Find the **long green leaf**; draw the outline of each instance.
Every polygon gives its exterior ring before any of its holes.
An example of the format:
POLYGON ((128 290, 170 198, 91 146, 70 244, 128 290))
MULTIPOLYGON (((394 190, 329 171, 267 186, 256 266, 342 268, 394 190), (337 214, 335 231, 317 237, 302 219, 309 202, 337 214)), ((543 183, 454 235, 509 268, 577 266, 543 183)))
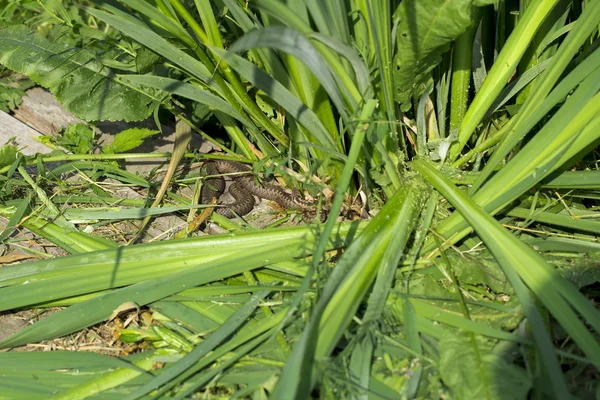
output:
MULTIPOLYGON (((303 399, 308 395, 313 384, 313 362, 318 334, 318 329, 323 310, 339 284, 342 280, 345 270, 336 268, 329 279, 307 327, 305 328, 299 341, 295 346, 291 356, 287 361, 273 393, 274 398, 285 396, 291 398, 303 399)), ((325 253, 326 245, 325 238, 331 235, 335 219, 340 211, 345 193, 348 187, 361 149, 367 134, 374 127, 368 123, 372 116, 378 103, 374 100, 370 100, 365 105, 360 114, 360 122, 356 127, 347 161, 344 167, 323 232, 323 235, 314 252, 312 266, 303 283, 304 288, 299 291, 293 301, 296 308, 301 300, 300 296, 306 291, 312 277, 313 272, 320 263, 325 253)), ((375 226, 370 222, 369 227, 375 226)))
POLYGON ((52 314, 32 325, 28 326, 1 342, 0 347, 4 348, 18 346, 26 343, 49 339, 61 336, 105 320, 124 303, 132 303, 138 306, 142 306, 182 291, 186 289, 242 273, 259 267, 267 263, 288 259, 294 257, 296 251, 304 245, 293 240, 280 243, 281 247, 279 252, 275 254, 272 249, 264 250, 259 248, 251 252, 247 251, 238 252, 219 259, 202 263, 191 264, 188 268, 171 274, 167 276, 146 281, 102 295, 72 306, 57 313, 52 314))
POLYGON ((264 291, 254 295, 241 307, 223 324, 205 340, 184 357, 162 374, 132 393, 126 398, 131 400, 136 399, 156 389, 186 370, 211 351, 220 343, 236 331, 240 326, 244 324, 254 311, 258 305, 266 296, 269 292, 264 291))
POLYGON ((166 40, 151 30, 141 25, 134 17, 130 16, 126 18, 118 15, 113 15, 96 9, 85 7, 86 11, 97 18, 111 25, 115 28, 134 39, 181 68, 204 83, 212 87, 217 93, 221 93, 219 86, 213 81, 211 73, 204 64, 194 58, 171 44, 166 40))
POLYGON ((210 109, 222 112, 232 117, 241 122, 250 129, 254 129, 254 125, 244 116, 228 103, 221 98, 209 92, 194 85, 174 79, 163 77, 148 75, 121 75, 120 77, 125 80, 149 87, 156 88, 168 93, 172 93, 198 102, 198 103, 207 105, 210 109))
POLYGON ((454 161, 477 127, 491 105, 503 88, 529 46, 533 37, 547 16, 559 0, 535 0, 529 3, 524 13, 499 54, 481 87, 466 113, 458 137, 458 141, 451 146, 449 156, 449 161, 454 161))
MULTIPOLYGON (((211 49, 222 58, 241 75, 257 87, 262 90, 281 106, 293 117, 311 133, 320 144, 335 151, 337 147, 325 127, 314 113, 282 85, 250 62, 237 55, 218 48, 211 49)), ((336 153, 332 151, 331 155, 336 157, 336 153)))
POLYGON ((335 83, 336 81, 328 66, 319 53, 307 39, 297 31, 292 29, 280 26, 272 26, 250 32, 238 39, 228 50, 235 53, 240 53, 246 50, 261 47, 272 48, 293 55, 307 66, 325 89, 333 102, 341 113, 345 113, 346 107, 344 106, 341 94, 335 83))
MULTIPOLYGON (((571 60, 579 51, 581 46, 596 29, 600 20, 600 3, 595 2, 587 6, 577 21, 576 25, 569 33, 567 37, 551 60, 550 64, 540 77, 536 85, 514 119, 511 123, 513 127, 487 164, 475 186, 474 191, 490 175, 501 161, 516 145, 525 135, 527 131, 518 129, 523 125, 530 125, 529 119, 543 104, 542 102, 551 91, 571 60)), ((470 134, 479 122, 473 118, 473 124, 462 127, 460 142, 463 146, 470 134)), ((504 60, 499 59, 495 62, 494 67, 504 60)), ((482 105, 474 102, 471 108, 482 105)), ((529 4, 526 14, 532 11, 529 4)), ((462 146, 458 146, 453 149, 459 151, 462 146)), ((514 31, 510 38, 516 35, 514 31)), ((491 92, 486 94, 492 96, 491 92)), ((519 22, 520 26, 524 21, 519 22)))
MULTIPOLYGON (((566 302, 565 298, 574 303, 584 297, 581 293, 547 264, 540 255, 505 229, 488 214, 479 207, 461 191, 456 188, 424 161, 418 160, 412 163, 413 167, 425 177, 464 217, 473 227, 488 247, 504 271, 518 295, 531 324, 539 355, 543 359, 547 371, 552 378, 552 385, 559 398, 565 398, 568 394, 559 364, 554 354, 552 343, 546 331, 546 327, 537 310, 535 304, 523 282, 523 280, 567 331, 588 357, 596 363, 600 363, 600 344, 590 333, 566 302), (565 297, 575 295, 577 299, 565 297), (569 287, 568 292, 563 289, 569 287)), ((578 308, 587 321, 593 321, 592 326, 600 326, 600 313, 592 307, 578 308)))

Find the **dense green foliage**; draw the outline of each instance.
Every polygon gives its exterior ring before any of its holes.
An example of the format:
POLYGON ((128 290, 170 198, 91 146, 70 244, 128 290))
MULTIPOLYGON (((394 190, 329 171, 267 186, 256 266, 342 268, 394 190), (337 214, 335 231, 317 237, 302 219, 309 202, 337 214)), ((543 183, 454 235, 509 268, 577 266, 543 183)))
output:
MULTIPOLYGON (((94 155, 93 133, 79 127, 66 131, 55 142, 76 153, 26 158, 7 145, 0 154, 2 214, 11 220, 0 238, 10 246, 12 231, 21 226, 59 245, 72 256, 0 268, 0 310, 59 305, 68 307, 29 326, 0 343, 5 348, 66 335, 110 318, 122 305, 147 306, 155 312, 156 324, 123 331, 122 341, 152 341, 155 349, 121 360, 77 354, 48 355, 0 353, 0 388, 12 397, 127 398, 200 396, 289 399, 386 399, 403 398, 504 399, 592 397, 600 391, 600 313, 597 306, 600 277, 598 144, 600 140, 600 1, 532 0, 496 2, 481 0, 291 0, 121 0, 117 3, 94 0, 84 3, 40 2, 47 17, 0 29, 0 64, 49 89, 68 110, 88 121, 158 119, 168 111, 223 151, 222 155, 255 163, 259 169, 280 172, 300 188, 334 190, 325 224, 255 230, 212 217, 233 233, 116 248, 112 241, 87 234, 82 228, 100 220, 139 218, 197 207, 174 193, 164 207, 149 207, 153 199, 118 203, 128 210, 59 210, 56 203, 113 205, 120 201, 96 185, 84 196, 64 186, 60 177, 76 170, 95 182, 107 177, 157 193, 157 183, 127 172, 108 160, 123 159, 154 132, 141 130, 123 131, 113 144, 94 155), (373 211, 365 222, 336 222, 345 202, 361 196, 373 211), (37 164, 39 177, 30 176, 25 164, 37 164), (71 161, 47 171, 45 162, 71 161), (51 199, 47 193, 52 186, 63 190, 51 199), (316 175, 318 188, 303 184, 316 175)), ((175 147, 173 161, 184 162, 184 149, 175 147)))

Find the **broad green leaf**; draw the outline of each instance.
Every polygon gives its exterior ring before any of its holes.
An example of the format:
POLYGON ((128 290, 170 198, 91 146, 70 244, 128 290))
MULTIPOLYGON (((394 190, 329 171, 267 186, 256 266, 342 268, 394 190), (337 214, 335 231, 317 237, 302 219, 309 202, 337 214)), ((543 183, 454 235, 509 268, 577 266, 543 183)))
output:
POLYGON ((10 166, 14 163, 17 157, 18 150, 17 146, 6 144, 0 150, 0 167, 10 166))
POLYGON ((103 152, 111 154, 116 153, 122 153, 133 149, 140 146, 146 138, 147 138, 160 132, 158 131, 145 128, 130 128, 116 134, 112 143, 108 146, 102 148, 103 152))
POLYGON ((8 113, 22 103, 22 99, 24 92, 22 89, 9 86, 5 82, 0 82, 0 111, 8 113))
POLYGON ((50 137, 51 142, 68 150, 76 154, 88 154, 93 152, 95 143, 94 138, 95 134, 93 130, 88 127, 87 124, 79 123, 69 125, 56 136, 50 137))
POLYGON ((403 110, 408 110, 411 106, 412 96, 420 96, 426 83, 430 78, 429 72, 441 62, 441 55, 449 49, 453 41, 475 23, 473 19, 475 10, 474 0, 403 0, 393 16, 399 19, 396 41, 397 50, 393 62, 394 99, 401 104, 403 110))
POLYGON ((100 120, 114 120, 137 121, 147 118, 153 111, 155 98, 141 90, 130 85, 126 85, 119 81, 112 71, 96 60, 95 54, 85 49, 76 48, 56 42, 51 42, 24 26, 14 26, 0 31, 0 63, 13 70, 25 74, 37 83, 49 89, 66 108, 80 118, 91 121, 100 120))

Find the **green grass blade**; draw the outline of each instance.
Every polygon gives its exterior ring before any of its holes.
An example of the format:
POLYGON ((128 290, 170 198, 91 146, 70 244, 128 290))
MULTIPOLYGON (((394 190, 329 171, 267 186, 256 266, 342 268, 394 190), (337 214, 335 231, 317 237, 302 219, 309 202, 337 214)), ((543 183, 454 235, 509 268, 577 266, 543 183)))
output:
POLYGON ((128 395, 127 399, 131 400, 139 398, 147 394, 163 385, 188 369, 203 357, 211 351, 219 344, 241 327, 251 315, 262 300, 266 297, 269 292, 264 291, 255 294, 224 323, 205 340, 184 357, 159 376, 140 388, 128 395))
MULTIPOLYGON (((312 39, 319 41, 339 54, 349 62, 355 77, 356 77, 357 89, 365 98, 369 98, 370 82, 370 76, 367 67, 363 61, 353 48, 334 38, 318 33, 310 33, 306 35, 312 39)), ((346 88, 349 93, 352 88, 346 88)))
POLYGON ((227 102, 211 93, 192 84, 169 78, 150 75, 120 75, 122 79, 146 86, 162 90, 168 93, 172 93, 195 101, 201 104, 206 104, 211 110, 218 110, 232 117, 241 122, 249 129, 256 129, 250 121, 227 102))
POLYGON ((230 340, 225 343, 203 358, 195 365, 175 379, 168 383, 159 391, 157 395, 161 395, 180 383, 184 382, 199 371, 206 367, 226 354, 238 348, 246 343, 258 338, 265 333, 272 337, 280 324, 282 323, 286 314, 289 310, 285 308, 269 318, 263 319, 259 321, 252 321, 230 340))
POLYGON ((151 30, 141 25, 139 21, 130 16, 127 18, 120 16, 111 14, 91 8, 85 8, 88 13, 110 25, 139 42, 145 46, 169 60, 214 89, 218 94, 222 91, 212 78, 212 73, 199 61, 171 44, 165 39, 151 30))
POLYGON ((275 254, 272 249, 265 251, 261 249, 250 252, 246 251, 216 260, 198 264, 167 276, 143 282, 105 294, 77 304, 47 317, 32 325, 28 326, 1 342, 0 347, 4 348, 17 346, 27 343, 58 337, 102 321, 109 318, 111 314, 123 304, 132 302, 138 306, 145 305, 179 292, 185 289, 232 276, 261 266, 267 263, 291 258, 298 245, 294 246, 294 241, 283 241, 280 250, 286 249, 275 254))
MULTIPOLYGON (((312 363, 316 346, 317 330, 322 313, 335 288, 342 281, 341 269, 336 269, 330 277, 326 288, 315 309, 308 325, 304 330, 299 341, 295 346, 293 351, 285 366, 273 392, 274 398, 286 397, 301 399, 305 398, 312 385, 312 363)), ((313 272, 320 263, 325 253, 325 243, 323 239, 331 234, 335 219, 339 213, 343 202, 344 194, 349 186, 356 163, 366 135, 373 127, 368 124, 375 110, 377 103, 374 99, 365 104, 360 116, 360 122, 356 127, 353 137, 348 157, 343 169, 342 176, 336 190, 329 215, 322 232, 323 238, 318 243, 313 255, 313 266, 302 285, 309 285, 313 272)), ((296 297, 294 301, 299 303, 302 298, 296 297)), ((304 291, 300 290, 297 295, 301 295, 304 291)))
POLYGON ((600 189, 600 171, 596 170, 597 171, 566 171, 543 184, 543 188, 560 189, 600 189))
POLYGON ((475 229, 477 233, 486 244, 508 277, 520 300, 530 321, 540 356, 544 361, 556 393, 562 393, 559 398, 566 396, 566 386, 557 360, 553 355, 554 351, 544 323, 539 315, 534 302, 523 282, 523 280, 567 331, 588 357, 595 363, 600 363, 600 344, 590 333, 566 302, 567 298, 593 327, 600 326, 600 313, 592 307, 587 307, 583 303, 588 301, 572 284, 562 277, 545 262, 542 257, 527 245, 511 234, 463 193, 457 189, 424 161, 414 161, 413 165, 465 218, 475 229))
POLYGON ((552 9, 557 4, 559 0, 535 0, 530 3, 499 54, 481 87, 466 113, 458 137, 458 141, 451 146, 449 156, 449 161, 453 162, 472 135, 493 102, 503 88, 530 44, 536 32, 552 9))
MULTIPOLYGON (((600 87, 600 66, 592 74, 588 76, 547 124, 528 143, 473 196, 473 200, 487 211, 491 213, 495 213, 538 183, 551 173, 561 167, 568 161, 567 156, 572 157, 571 151, 579 151, 597 140, 599 133, 595 128, 600 122, 600 117, 595 117, 600 109, 600 96, 597 92, 600 87)), ((458 240, 468 233, 467 226, 461 214, 454 214, 439 225, 438 232, 447 237, 455 235, 452 240, 458 240)), ((428 250, 433 249, 430 241, 428 250)))
MULTIPOLYGON (((66 230, 58 225, 43 218, 37 217, 33 217, 27 219, 22 222, 23 227, 55 244, 64 250, 71 254, 78 254, 115 248, 119 246, 112 241, 75 230, 75 231, 66 230)), ((0 215, 11 215, 13 214, 0 212, 0 215)), ((15 266, 12 270, 19 268, 15 266)), ((6 271, 6 268, 1 271, 6 271)))
MULTIPOLYGON (((185 28, 179 22, 179 21, 164 14, 158 8, 154 7, 148 2, 141 0, 122 0, 123 3, 146 16, 176 37, 185 43, 191 48, 198 46, 195 40, 185 28)), ((121 16, 128 19, 128 15, 124 13, 115 13, 114 8, 110 8, 111 12, 121 16)), ((100 3, 99 5, 106 8, 106 4, 97 0, 93 0, 94 3, 100 3)))
MULTIPOLYGON (((600 236, 600 221, 595 221, 579 218, 577 216, 563 215, 557 215, 550 212, 536 211, 532 214, 529 209, 519 208, 514 208, 507 213, 509 216, 521 219, 525 219, 543 224, 547 224, 564 228, 571 230, 576 230, 590 232, 600 236)), ((596 218, 600 217, 600 214, 595 213, 588 215, 596 218)))
MULTIPOLYGON (((273 100, 279 104, 293 117, 313 135, 320 144, 334 151, 337 147, 333 141, 327 130, 315 114, 305 105, 282 85, 267 74, 248 61, 237 55, 218 48, 211 49, 222 58, 234 69, 241 75, 257 87, 269 95, 273 100)), ((330 154, 335 157, 335 151, 330 154)))
POLYGON ((336 79, 319 53, 307 39, 297 31, 289 28, 278 26, 271 26, 248 33, 234 43, 228 50, 235 53, 241 53, 247 50, 260 47, 266 47, 275 49, 292 55, 303 62, 310 70, 321 84, 337 108, 341 113, 345 113, 347 108, 343 102, 341 93, 335 83, 336 79))
MULTIPOLYGON (((477 188, 494 171, 497 166, 524 136, 527 132, 518 130, 522 124, 529 124, 528 120, 536 111, 553 88, 573 57, 579 52, 580 48, 595 30, 600 22, 600 3, 593 2, 587 7, 577 21, 576 25, 570 32, 552 59, 550 64, 539 79, 526 101, 521 108, 513 123, 513 127, 487 164, 473 190, 477 188)), ((498 64, 502 60, 498 59, 493 66, 498 64)), ((530 11, 531 4, 525 13, 530 11)), ((511 38, 515 35, 514 31, 511 38)))
MULTIPOLYGON (((0 242, 4 242, 14 231, 21 220, 29 208, 29 204, 31 200, 31 194, 18 201, 18 206, 14 210, 6 226, 0 235, 0 242)), ((4 214, 4 212, 1 213, 4 214)))
MULTIPOLYGON (((306 256, 315 242, 314 232, 308 226, 300 229, 274 230, 268 233, 260 232, 241 233, 149 244, 124 247, 74 256, 28 263, 0 269, 0 309, 6 310, 109 289, 153 279, 167 279, 170 273, 182 273, 192 265, 206 264, 206 268, 210 268, 211 263, 221 263, 241 252, 255 254, 260 250, 270 249, 274 256, 296 251, 290 258, 306 256), (28 291, 22 291, 22 284, 27 284, 28 291), (139 275, 140 269, 144 270, 144 276, 139 275), (284 244, 289 245, 287 249, 283 248, 284 244)), ((344 241, 356 233, 356 225, 352 228, 347 225, 335 233, 336 237, 331 243, 332 247, 344 246, 344 241)), ((275 259, 267 258, 263 265, 276 263, 275 259)))
MULTIPOLYGON (((311 35, 313 31, 309 23, 301 18, 298 14, 294 13, 293 9, 281 2, 276 0, 255 0, 253 5, 280 21, 287 26, 296 29, 307 36, 311 35)), ((344 64, 340 62, 339 55, 331 51, 328 47, 316 43, 316 47, 334 72, 335 77, 341 82, 343 82, 343 86, 350 94, 351 98, 348 100, 349 104, 358 104, 361 100, 362 96, 354 83, 356 79, 346 69, 344 64)))

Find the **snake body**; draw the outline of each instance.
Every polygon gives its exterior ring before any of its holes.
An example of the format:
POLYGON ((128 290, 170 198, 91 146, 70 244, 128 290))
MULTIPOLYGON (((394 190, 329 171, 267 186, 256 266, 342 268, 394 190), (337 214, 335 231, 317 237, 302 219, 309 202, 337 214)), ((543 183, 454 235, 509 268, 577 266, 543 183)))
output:
POLYGON ((274 201, 286 209, 294 209, 303 211, 309 208, 309 203, 298 197, 288 193, 278 186, 269 183, 257 184, 251 172, 251 168, 244 164, 232 161, 220 160, 212 160, 204 164, 208 176, 202 187, 201 194, 201 200, 203 204, 209 204, 215 197, 218 201, 225 190, 225 181, 222 174, 236 174, 231 176, 233 182, 229 188, 229 192, 235 200, 233 203, 224 204, 224 206, 216 209, 218 213, 228 218, 233 218, 237 215, 242 216, 248 214, 253 208, 255 204, 254 195, 260 198, 274 201))

